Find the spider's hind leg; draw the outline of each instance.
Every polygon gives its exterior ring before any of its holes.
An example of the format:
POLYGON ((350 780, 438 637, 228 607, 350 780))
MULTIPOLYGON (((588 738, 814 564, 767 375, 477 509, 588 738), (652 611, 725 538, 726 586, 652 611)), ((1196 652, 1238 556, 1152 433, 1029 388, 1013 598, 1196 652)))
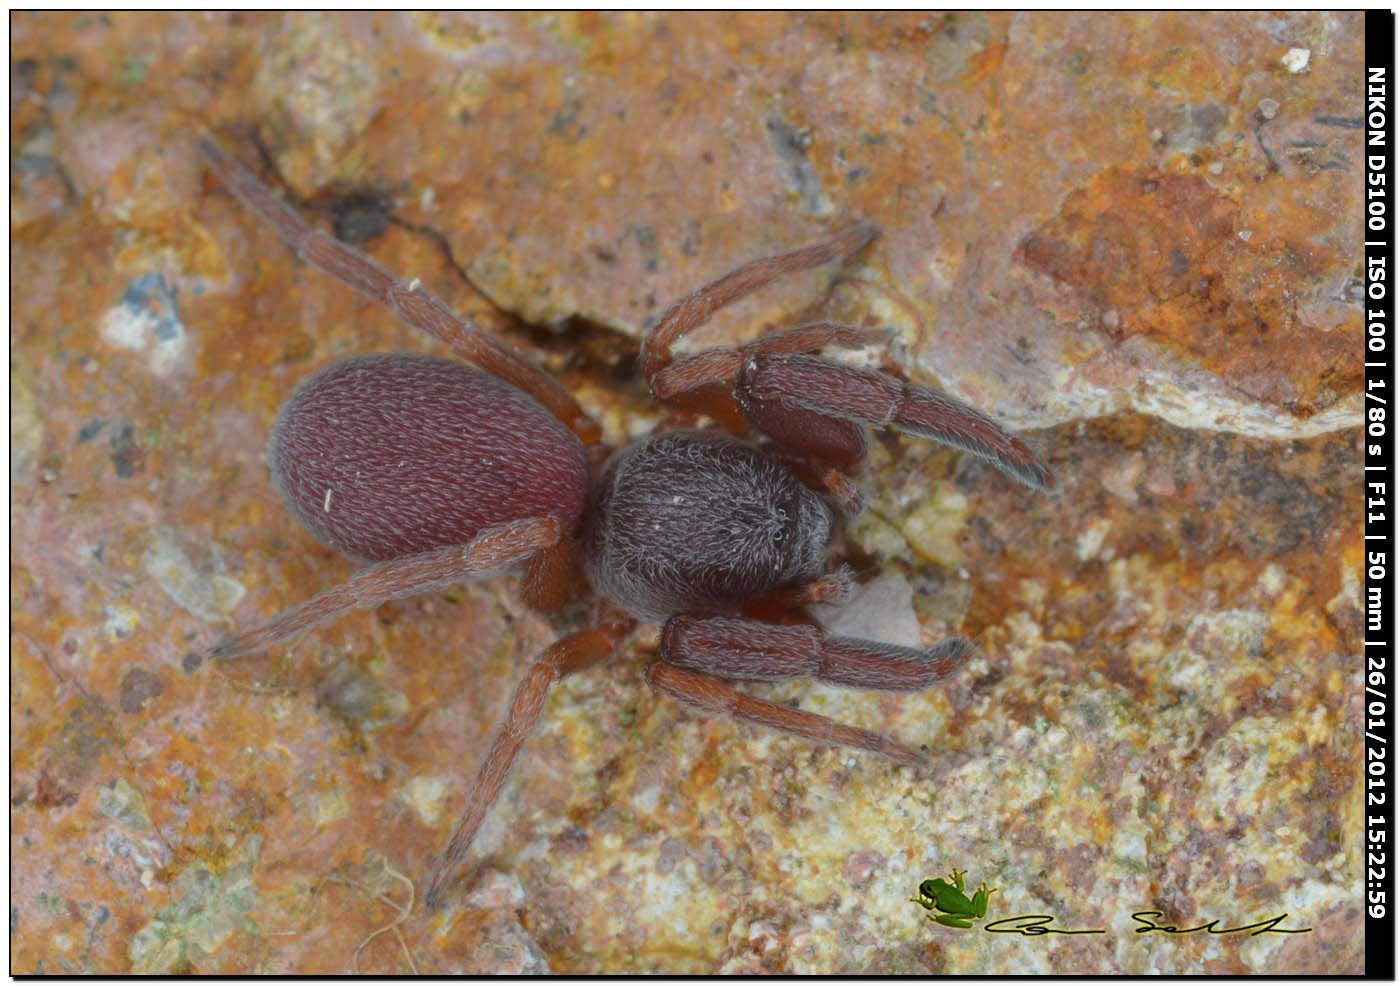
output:
POLYGON ((465 806, 444 853, 432 865, 425 902, 429 912, 437 909, 463 862, 488 812, 500 794, 522 747, 534 732, 552 685, 562 678, 592 666, 612 656, 635 628, 635 620, 605 602, 600 608, 594 628, 564 636, 548 648, 528 669, 513 693, 509 707, 466 793, 465 806))
POLYGON ((659 660, 647 668, 647 679, 651 686, 699 712, 717 715, 727 715, 740 720, 805 737, 824 745, 848 747, 878 754, 901 764, 915 766, 925 762, 920 754, 873 732, 845 725, 823 716, 757 699, 734 688, 729 682, 706 673, 692 671, 659 660))
POLYGON ((185 658, 191 666, 197 666, 206 657, 222 661, 247 657, 295 638, 308 631, 356 609, 371 609, 389 601, 424 593, 462 582, 493 577, 541 552, 559 544, 563 536, 562 526, 556 518, 534 518, 511 522, 482 530, 468 543, 393 559, 362 568, 338 585, 275 616, 273 620, 220 641, 205 653, 185 658))

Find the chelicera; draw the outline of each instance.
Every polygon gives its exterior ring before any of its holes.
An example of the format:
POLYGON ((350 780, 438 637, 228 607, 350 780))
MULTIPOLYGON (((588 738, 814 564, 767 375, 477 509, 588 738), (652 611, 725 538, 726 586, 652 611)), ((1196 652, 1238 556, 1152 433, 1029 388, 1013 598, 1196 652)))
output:
POLYGON ((677 358, 672 347, 719 309, 790 273, 849 258, 875 238, 876 228, 860 222, 822 242, 745 264, 671 305, 644 338, 641 365, 654 398, 712 428, 658 431, 615 452, 604 444, 600 427, 555 379, 449 309, 415 280, 401 280, 355 249, 317 230, 212 141, 203 140, 201 154, 225 186, 284 239, 296 255, 392 310, 407 325, 437 337, 467 364, 407 354, 363 356, 334 364, 305 380, 281 410, 269 453, 273 481, 293 514, 321 542, 366 564, 344 583, 210 649, 204 657, 227 661, 258 653, 351 610, 521 568, 526 603, 550 613, 591 587, 597 607, 589 627, 560 638, 529 666, 466 793, 464 813, 429 879, 428 905, 438 905, 538 720, 553 682, 616 655, 640 622, 662 624, 660 652, 645 674, 652 687, 691 708, 916 765, 922 756, 886 737, 745 694, 733 682, 809 677, 856 688, 903 692, 921 691, 960 668, 973 648, 964 638, 949 638, 925 650, 828 635, 803 613, 811 602, 842 600, 852 588, 849 572, 828 570, 828 546, 840 516, 860 508, 852 477, 866 456, 867 428, 891 428, 957 446, 1037 490, 1053 490, 1054 478, 1037 453, 981 412, 929 389, 820 357, 823 348, 878 342, 882 334, 820 321, 741 345, 677 358))

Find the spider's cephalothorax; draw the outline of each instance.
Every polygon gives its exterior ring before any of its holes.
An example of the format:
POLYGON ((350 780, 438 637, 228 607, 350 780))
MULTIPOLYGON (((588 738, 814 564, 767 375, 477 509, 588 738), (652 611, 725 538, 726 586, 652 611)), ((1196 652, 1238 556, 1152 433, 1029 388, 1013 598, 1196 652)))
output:
POLYGON ((780 463, 758 449, 718 432, 671 432, 645 439, 617 453, 604 469, 591 499, 586 546, 587 571, 595 590, 639 618, 655 622, 682 612, 725 612, 776 589, 810 583, 823 575, 835 515, 820 495, 804 485, 780 463))
POLYGON ((703 713, 723 715, 912 765, 924 758, 879 734, 747 695, 733 681, 811 677, 854 688, 919 691, 958 670, 972 650, 957 636, 922 649, 827 635, 804 612, 810 602, 840 600, 851 585, 848 573, 826 573, 826 551, 838 510, 860 509, 852 477, 867 454, 866 428, 888 428, 941 441, 977 455, 1031 488, 1052 490, 1055 478, 1036 452, 985 414, 934 390, 821 358, 826 347, 878 344, 884 334, 819 321, 741 345, 676 358, 672 347, 716 311, 784 275, 851 257, 874 239, 875 227, 860 222, 816 244, 749 262, 674 303, 646 335, 641 361, 652 395, 673 408, 735 430, 661 432, 610 455, 597 424, 553 378, 452 311, 416 280, 400 280, 357 250, 315 229, 212 141, 204 140, 200 152, 227 187, 307 261, 389 308, 408 325, 437 337, 474 368, 421 356, 398 354, 351 359, 322 370, 299 388, 282 411, 271 450, 272 477, 290 509, 316 538, 367 565, 337 586, 211 648, 205 656, 226 660, 257 653, 351 610, 524 566, 524 598, 538 609, 557 609, 574 593, 581 561, 599 602, 592 625, 558 640, 527 668, 467 794, 464 811, 428 886, 428 905, 439 902, 542 711, 552 683, 615 654, 641 620, 664 622, 658 658, 645 673, 652 687, 703 713), (590 487, 587 463, 607 461, 590 487), (750 443, 750 429, 768 437, 762 447, 750 443))

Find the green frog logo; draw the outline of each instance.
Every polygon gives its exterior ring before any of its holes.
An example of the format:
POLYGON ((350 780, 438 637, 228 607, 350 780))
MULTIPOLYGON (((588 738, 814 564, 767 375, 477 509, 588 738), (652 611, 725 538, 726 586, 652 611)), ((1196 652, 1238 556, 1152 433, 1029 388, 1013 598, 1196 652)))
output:
POLYGON ((970 899, 965 893, 964 871, 954 869, 950 875, 951 882, 940 879, 925 880, 918 886, 919 897, 910 899, 929 911, 928 919, 948 927, 967 929, 972 927, 973 920, 985 917, 989 896, 996 891, 984 883, 980 884, 970 899))

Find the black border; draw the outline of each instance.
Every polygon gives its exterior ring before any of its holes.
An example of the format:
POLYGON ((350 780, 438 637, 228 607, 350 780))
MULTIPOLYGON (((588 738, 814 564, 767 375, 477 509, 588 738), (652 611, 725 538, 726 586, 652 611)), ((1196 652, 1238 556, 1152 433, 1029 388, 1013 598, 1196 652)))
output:
POLYGON ((1368 9, 1365 21, 1365 185, 1364 189, 1365 295, 1365 359, 1364 582, 1366 619, 1364 688, 1365 750, 1363 777, 1365 828, 1363 848, 1366 978, 1394 979, 1395 909, 1392 834, 1394 791, 1391 766, 1394 702, 1391 626, 1394 519, 1389 501, 1393 463, 1392 405, 1394 392, 1393 335, 1394 232, 1391 94, 1394 83, 1394 12, 1368 9))

